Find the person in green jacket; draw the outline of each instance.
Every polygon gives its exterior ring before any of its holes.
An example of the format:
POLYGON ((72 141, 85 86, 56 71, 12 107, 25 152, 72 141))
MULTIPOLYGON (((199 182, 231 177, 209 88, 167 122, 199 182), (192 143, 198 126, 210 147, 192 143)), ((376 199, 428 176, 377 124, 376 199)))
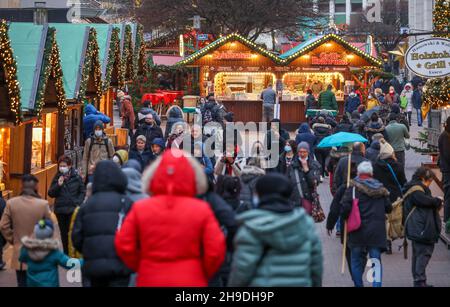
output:
POLYGON ((336 97, 332 90, 333 86, 331 85, 332 84, 328 85, 327 90, 320 93, 318 100, 320 109, 329 110, 338 110, 338 105, 336 99, 336 97))
POLYGON ((235 247, 228 287, 320 287, 322 283, 323 261, 321 243, 316 233, 313 219, 301 208, 292 208, 288 198, 294 189, 287 178, 280 174, 274 173, 265 176, 258 180, 254 197, 254 202, 257 208, 246 212, 237 217, 241 225, 234 241, 235 247))
POLYGON ((19 261, 28 265, 27 274, 27 287, 59 287, 58 265, 66 269, 79 269, 83 261, 71 258, 60 251, 61 245, 58 240, 53 239, 54 226, 50 220, 40 220, 34 229, 34 238, 28 237, 22 237, 22 245, 19 261), (78 268, 76 267, 78 263, 78 268))

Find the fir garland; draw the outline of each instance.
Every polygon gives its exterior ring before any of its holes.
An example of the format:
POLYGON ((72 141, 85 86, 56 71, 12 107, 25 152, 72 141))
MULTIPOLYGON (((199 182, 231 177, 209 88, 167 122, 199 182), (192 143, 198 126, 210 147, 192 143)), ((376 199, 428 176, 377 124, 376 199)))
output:
POLYGON ((124 73, 124 77, 126 83, 126 81, 130 81, 132 80, 134 75, 133 70, 133 57, 132 36, 132 30, 131 25, 126 25, 125 27, 124 44, 122 58, 122 66, 124 73))
POLYGON ((424 90, 424 95, 423 97, 424 103, 429 105, 433 108, 436 108, 448 106, 450 103, 450 77, 448 76, 443 78, 439 78, 429 79, 425 85, 424 90))
POLYGON ((138 74, 143 74, 144 76, 147 69, 147 68, 145 64, 145 48, 144 35, 143 26, 139 24, 137 26, 137 32, 134 53, 134 78, 137 78, 138 74))
POLYGON ((57 98, 57 104, 59 112, 65 112, 67 107, 64 87, 63 86, 63 75, 61 66, 59 48, 56 41, 56 32, 55 28, 49 28, 47 34, 43 57, 43 60, 40 74, 39 81, 35 103, 34 114, 40 119, 42 110, 45 104, 45 94, 50 76, 55 82, 56 92, 57 98))
POLYGON ((85 56, 84 66, 83 64, 80 86, 78 94, 78 101, 80 102, 84 100, 91 72, 94 78, 94 83, 96 86, 96 94, 93 100, 98 101, 101 99, 102 93, 101 66, 99 60, 99 50, 97 41, 96 36, 96 30, 92 27, 89 32, 88 44, 85 56), (90 72, 93 67, 94 71, 90 72))
POLYGON ((9 25, 5 20, 0 20, 0 64, 2 65, 4 72, 5 80, 8 92, 9 101, 10 109, 14 117, 14 123, 17 125, 21 123, 22 117, 20 97, 20 90, 19 83, 17 79, 17 65, 13 53, 8 35, 9 25))
POLYGON ((443 33, 447 33, 445 34, 434 35, 438 37, 449 38, 450 38, 450 0, 436 0, 435 4, 435 8, 433 14, 433 19, 434 29, 436 32, 443 33))
POLYGON ((118 28, 114 27, 112 30, 110 43, 109 48, 107 64, 106 69, 105 79, 103 83, 103 90, 106 91, 110 86, 113 70, 116 66, 119 72, 118 74, 119 82, 120 84, 123 77, 120 63, 121 59, 120 54, 120 39, 119 34, 120 30, 118 28))

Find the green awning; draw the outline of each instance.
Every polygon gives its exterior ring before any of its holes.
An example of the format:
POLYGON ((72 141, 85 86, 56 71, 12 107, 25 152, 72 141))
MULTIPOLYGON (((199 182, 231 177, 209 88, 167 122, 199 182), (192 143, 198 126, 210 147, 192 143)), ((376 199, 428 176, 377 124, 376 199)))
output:
POLYGON ((78 95, 77 90, 77 83, 80 77, 80 67, 85 38, 89 34, 85 31, 91 26, 88 24, 73 24, 53 23, 49 25, 57 30, 56 37, 60 52, 62 70, 63 72, 63 83, 67 99, 70 100, 76 99, 78 95))
POLYGON ((43 35, 44 35, 43 26, 30 23, 16 23, 14 22, 10 24, 9 31, 9 36, 14 55, 17 65, 17 77, 20 85, 21 101, 21 106, 22 110, 31 110, 34 108, 34 104, 36 97, 37 83, 39 79, 40 71, 39 63, 42 61, 42 54, 44 46, 43 35))
POLYGON ((97 34, 97 41, 99 49, 99 59, 102 69, 102 79, 106 78, 105 77, 105 74, 108 56, 109 56, 109 50, 110 48, 109 43, 109 39, 110 33, 112 29, 111 25, 107 24, 90 24, 90 26, 96 30, 97 34))

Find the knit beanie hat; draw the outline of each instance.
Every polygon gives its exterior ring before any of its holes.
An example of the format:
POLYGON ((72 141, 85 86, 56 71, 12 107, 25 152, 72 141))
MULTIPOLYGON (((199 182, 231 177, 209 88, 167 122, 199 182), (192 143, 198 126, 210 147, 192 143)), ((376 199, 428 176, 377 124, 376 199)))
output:
POLYGON ((146 143, 146 137, 143 135, 139 135, 138 137, 137 135, 136 142, 140 140, 146 143))
POLYGON ((42 219, 36 224, 34 228, 34 232, 36 239, 41 240, 43 240, 48 239, 53 237, 54 227, 54 226, 51 220, 45 219, 47 220, 42 219))
POLYGON ((100 120, 97 120, 94 125, 94 130, 98 127, 102 129, 103 131, 104 127, 104 123, 100 120))
POLYGON ((293 189, 291 182, 283 175, 276 173, 271 173, 264 176, 259 179, 256 184, 256 191, 259 197, 263 198, 261 197, 268 195, 272 195, 276 194, 281 196, 285 198, 289 198, 291 196, 293 189))
POLYGON ((300 149, 304 149, 308 151, 309 153, 310 151, 310 147, 308 143, 306 142, 302 142, 298 145, 297 150, 298 151, 300 151, 300 149))
POLYGON ((119 150, 114 154, 116 156, 120 159, 121 163, 121 165, 125 164, 128 160, 128 152, 125 150, 119 150))
POLYGON ((395 153, 393 147, 388 143, 384 140, 381 140, 380 143, 380 149, 379 158, 383 160, 393 157, 394 153, 395 153))

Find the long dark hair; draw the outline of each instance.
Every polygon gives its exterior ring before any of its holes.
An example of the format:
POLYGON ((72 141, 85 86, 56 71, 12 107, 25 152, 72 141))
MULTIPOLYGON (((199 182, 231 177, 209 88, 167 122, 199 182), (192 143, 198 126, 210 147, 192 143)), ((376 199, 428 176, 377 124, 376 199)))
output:
POLYGON ((418 181, 428 181, 432 179, 433 179, 433 175, 432 171, 427 167, 422 167, 424 166, 420 167, 415 171, 415 172, 412 178, 413 180, 418 181))

